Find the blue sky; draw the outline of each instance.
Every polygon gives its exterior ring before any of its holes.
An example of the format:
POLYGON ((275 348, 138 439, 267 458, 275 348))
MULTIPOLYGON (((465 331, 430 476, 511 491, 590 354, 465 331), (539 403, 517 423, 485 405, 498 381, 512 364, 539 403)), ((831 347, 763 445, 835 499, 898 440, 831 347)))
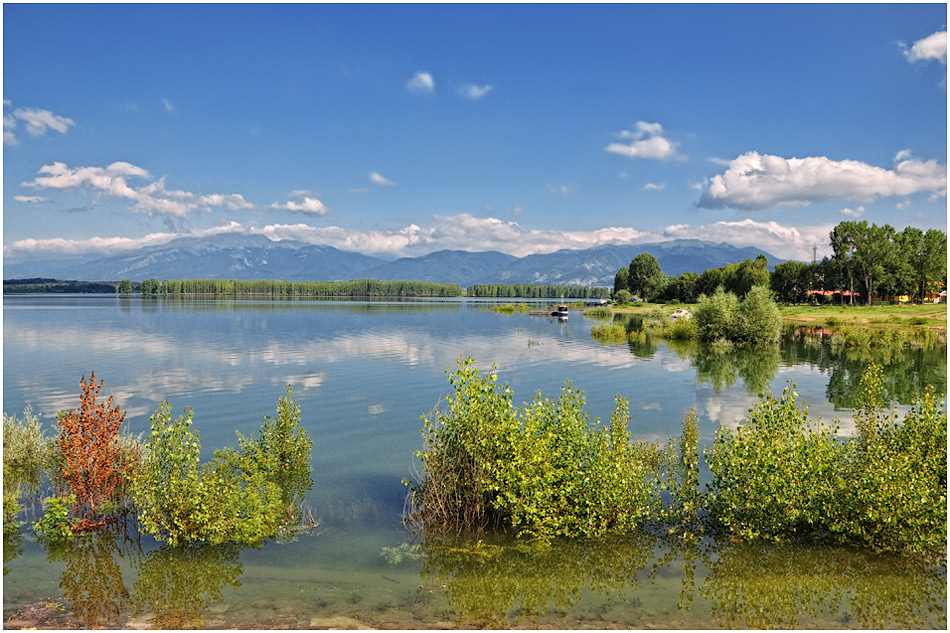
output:
POLYGON ((829 230, 843 219, 947 230, 947 4, 843 5, 55 5, 3 4, 3 259, 55 254, 107 255, 185 235, 243 232, 323 244, 392 258, 450 249, 497 250, 517 255, 607 244, 694 238, 757 246, 784 258, 810 259, 812 243, 826 255, 829 230))

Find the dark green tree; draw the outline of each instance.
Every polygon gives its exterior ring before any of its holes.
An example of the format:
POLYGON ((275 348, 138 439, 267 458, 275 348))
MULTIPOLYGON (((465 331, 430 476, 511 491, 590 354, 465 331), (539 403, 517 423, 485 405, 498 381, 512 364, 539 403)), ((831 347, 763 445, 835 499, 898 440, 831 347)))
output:
POLYGON ((663 282, 663 274, 660 265, 654 256, 647 253, 641 253, 632 259, 629 269, 629 290, 635 295, 647 301, 650 293, 663 282))
POLYGON ((626 267, 621 267, 615 275, 613 293, 615 295, 621 290, 629 290, 629 269, 626 267))
POLYGON ((130 294, 133 290, 131 281, 128 279, 124 279, 117 285, 117 294, 130 294))

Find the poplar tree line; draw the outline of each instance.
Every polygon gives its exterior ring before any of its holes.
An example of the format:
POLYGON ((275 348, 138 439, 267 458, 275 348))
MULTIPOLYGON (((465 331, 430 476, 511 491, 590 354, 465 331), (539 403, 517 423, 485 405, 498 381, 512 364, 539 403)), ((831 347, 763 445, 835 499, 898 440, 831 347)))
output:
POLYGON ((142 282, 142 294, 163 296, 189 294, 228 296, 262 295, 296 297, 456 297, 461 295, 461 288, 457 285, 415 281, 383 281, 366 279, 340 282, 319 281, 303 282, 264 280, 224 280, 220 279, 164 280, 160 283, 154 279, 148 279, 142 282))
POLYGON ((551 286, 536 284, 477 284, 467 287, 467 296, 474 297, 510 298, 575 298, 579 299, 594 298, 610 298, 610 288, 606 287, 571 286, 551 286))

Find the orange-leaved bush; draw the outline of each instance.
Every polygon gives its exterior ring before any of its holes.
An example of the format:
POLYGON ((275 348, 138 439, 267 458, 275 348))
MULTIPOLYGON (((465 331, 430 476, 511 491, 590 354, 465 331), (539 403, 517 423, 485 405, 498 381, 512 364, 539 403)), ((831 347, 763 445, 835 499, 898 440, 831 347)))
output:
POLYGON ((59 421, 61 430, 56 442, 62 457, 62 478, 76 499, 75 508, 77 521, 74 529, 91 529, 105 524, 108 506, 112 504, 116 490, 124 481, 124 465, 120 463, 118 435, 125 416, 118 405, 113 406, 113 396, 109 397, 105 402, 96 402, 104 381, 96 382, 94 372, 89 379, 81 378, 80 408, 66 413, 59 421))

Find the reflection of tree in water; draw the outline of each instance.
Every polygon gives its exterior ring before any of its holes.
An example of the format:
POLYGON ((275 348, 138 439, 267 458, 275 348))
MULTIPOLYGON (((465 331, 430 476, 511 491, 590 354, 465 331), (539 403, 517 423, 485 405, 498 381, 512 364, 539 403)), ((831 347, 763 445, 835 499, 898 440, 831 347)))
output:
POLYGON ((122 569, 117 559, 136 554, 137 547, 121 533, 102 530, 82 534, 68 540, 48 545, 48 558, 51 562, 60 561, 65 565, 61 578, 60 586, 74 616, 90 628, 119 628, 120 621, 129 603, 129 593, 123 580, 122 569))
POLYGON ((590 591, 610 602, 617 599, 634 605, 638 586, 681 573, 679 612, 692 611, 696 596, 711 609, 709 627, 753 629, 766 628, 946 628, 946 559, 937 564, 910 557, 888 556, 848 548, 721 542, 698 538, 655 537, 642 534, 633 537, 592 540, 555 541, 550 547, 532 546, 508 540, 481 541, 428 539, 423 548, 422 584, 439 597, 448 617, 457 618, 460 626, 499 629, 552 624, 551 618, 564 618, 581 603, 582 591, 590 591))
POLYGON ((749 347, 722 347, 711 345, 698 345, 695 351, 692 362, 697 371, 697 382, 710 384, 717 395, 741 379, 747 391, 753 394, 759 392, 765 383, 769 383, 773 380, 782 359, 777 345, 768 345, 749 347))
POLYGON ((929 346, 907 345, 902 346, 886 345, 856 348, 831 344, 830 337, 820 337, 800 328, 789 331, 782 341, 782 359, 789 363, 805 363, 817 366, 821 372, 830 375, 826 395, 837 410, 854 408, 861 376, 871 361, 882 366, 885 376, 886 398, 904 405, 912 405, 917 394, 922 393, 927 386, 933 385, 940 391, 944 390, 947 383, 946 347, 938 345, 929 346))
POLYGON ((821 629, 835 616, 834 626, 853 628, 946 628, 946 607, 947 593, 945 560, 939 565, 925 563, 917 559, 883 555, 843 548, 813 548, 791 545, 731 544, 717 552, 701 591, 712 603, 712 616, 716 626, 728 628, 815 628, 814 618, 825 616, 821 629))
POLYGON ((132 600, 136 613, 147 609, 153 612, 154 616, 151 626, 168 629, 200 628, 203 623, 203 614, 214 603, 221 600, 224 588, 228 586, 236 589, 241 583, 237 580, 243 572, 243 566, 239 561, 240 548, 235 545, 212 546, 191 544, 174 548, 166 545, 145 555, 140 565, 138 579, 134 582, 132 600))
POLYGON ((4 525, 3 536, 3 575, 6 576, 11 570, 6 566, 23 553, 22 543, 23 539, 22 533, 17 524, 11 527, 4 525))
POLYGON ((439 594, 447 611, 459 618, 461 625, 500 629, 520 624, 531 626, 539 616, 564 614, 578 603, 583 588, 607 597, 623 598, 625 593, 632 595, 637 585, 639 572, 645 568, 652 550, 649 541, 642 537, 635 537, 556 541, 549 546, 535 545, 499 540, 493 543, 460 539, 428 539, 423 546, 424 562, 421 575, 425 586, 439 594))

